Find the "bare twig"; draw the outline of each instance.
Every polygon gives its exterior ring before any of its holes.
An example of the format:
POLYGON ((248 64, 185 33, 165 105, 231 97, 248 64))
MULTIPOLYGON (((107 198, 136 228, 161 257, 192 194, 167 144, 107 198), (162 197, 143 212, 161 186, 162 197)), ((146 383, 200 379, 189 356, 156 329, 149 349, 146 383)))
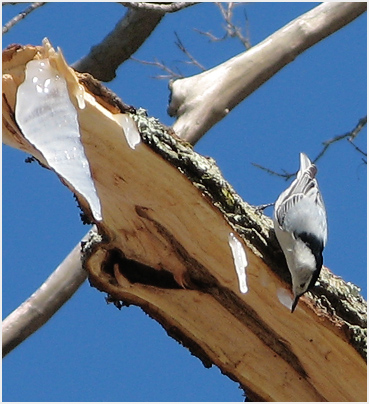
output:
POLYGON ((366 165, 367 163, 367 158, 366 160, 367 155, 368 154, 363 151, 363 150, 353 143, 352 139, 349 138, 347 139, 349 143, 353 146, 355 150, 359 152, 361 154, 365 156, 365 158, 362 158, 362 160, 366 165))
POLYGON ((168 73, 168 74, 164 75, 160 75, 152 76, 152 78, 161 79, 174 79, 183 78, 184 76, 180 71, 178 68, 176 68, 177 72, 168 67, 164 62, 161 62, 156 59, 152 62, 139 59, 132 57, 130 59, 136 62, 147 65, 152 66, 154 66, 168 73))
POLYGON ((123 6, 128 7, 134 9, 138 9, 152 11, 157 11, 161 13, 171 13, 176 12, 188 7, 198 4, 198 2, 174 2, 166 4, 160 3, 133 2, 120 2, 123 6))
POLYGON ((284 172, 280 173, 279 173, 266 167, 260 165, 256 163, 250 163, 254 166, 264 171, 265 171, 269 174, 283 178, 287 181, 289 179, 297 174, 297 171, 293 173, 289 173, 284 170, 281 170, 284 172))
MULTIPOLYGON (((27 8, 14 17, 8 22, 3 26, 2 31, 3 34, 7 33, 14 26, 20 21, 30 14, 33 11, 47 3, 43 2, 34 2, 27 8)), ((13 4, 17 4, 15 3, 10 3, 13 4)))
MULTIPOLYGON (((228 5, 226 9, 221 3, 216 3, 220 9, 226 24, 226 35, 222 38, 217 38, 213 35, 209 33, 205 33, 196 29, 194 30, 201 34, 209 36, 214 41, 219 41, 227 38, 228 37, 238 37, 247 49, 251 46, 247 38, 242 36, 241 29, 232 23, 233 11, 236 3, 227 3, 228 5)), ((153 78, 164 79, 176 79, 184 77, 177 67, 179 74, 175 72, 163 62, 156 61, 152 62, 140 60, 131 57, 131 59, 144 64, 154 66, 168 73, 164 75, 157 75, 153 78)), ((175 44, 186 57, 189 61, 182 61, 182 62, 196 67, 203 71, 207 70, 188 50, 185 46, 177 33, 175 31, 176 40, 175 44)), ((151 9, 152 6, 159 7, 156 9, 161 10, 162 5, 159 6, 147 3, 143 3, 143 7, 151 9)), ((140 8, 142 3, 135 3, 134 7, 140 8)), ((174 3, 166 6, 172 6, 174 3)), ((175 3, 179 5, 182 3, 175 3)))
MULTIPOLYGON (((353 130, 344 134, 333 137, 333 138, 323 142, 323 148, 316 158, 313 161, 314 163, 318 161, 325 153, 332 144, 337 142, 343 139, 347 139, 352 143, 353 141, 357 136, 361 130, 366 124, 367 122, 367 116, 366 116, 362 118, 361 118, 358 123, 353 130)), ((365 152, 360 151, 362 153, 366 156, 365 152)))
POLYGON ((249 39, 249 26, 246 11, 244 11, 245 19, 245 23, 246 37, 242 33, 242 28, 236 25, 232 22, 234 9, 237 4, 232 2, 228 3, 226 9, 221 3, 217 2, 216 4, 219 8, 226 24, 224 28, 226 32, 225 32, 224 36, 219 38, 209 32, 205 32, 197 29, 194 30, 199 33, 208 37, 212 42, 222 41, 228 38, 238 38, 246 49, 248 49, 251 47, 251 43, 249 39))
MULTIPOLYGON (((366 153, 353 143, 353 140, 357 137, 359 133, 367 123, 367 115, 366 117, 361 118, 358 123, 353 130, 343 134, 333 137, 333 138, 323 142, 323 148, 316 158, 312 161, 315 163, 323 156, 331 145, 335 143, 344 139, 347 139, 358 152, 367 157, 366 153)), ((284 169, 282 173, 279 173, 268 168, 262 166, 256 163, 252 163, 252 165, 263 170, 272 175, 284 178, 286 181, 295 176, 298 172, 290 173, 286 172, 284 169)), ((366 159, 363 159, 364 163, 367 164, 366 159)))
MULTIPOLYGON (((2 341, 3 357, 5 356, 48 321, 65 302, 70 299, 76 291, 87 278, 87 272, 82 268, 81 257, 81 243, 78 243, 70 253, 58 267, 35 293, 10 314, 3 322, 2 327, 2 341)), ((88 232, 82 240, 87 240, 88 232)))
MULTIPOLYGON (((163 62, 158 61, 155 57, 154 62, 142 60, 132 57, 130 59, 139 63, 156 67, 169 74, 152 76, 153 78, 160 79, 170 79, 168 80, 184 78, 184 76, 178 67, 175 67, 176 71, 172 69, 167 65, 163 62)), ((180 50, 188 59, 188 61, 181 61, 187 64, 192 65, 198 68, 202 71, 206 70, 204 66, 194 58, 190 52, 186 48, 176 32, 175 31, 176 40, 175 44, 180 50)))
POLYGON ((198 62, 186 48, 180 39, 177 33, 175 31, 175 35, 177 40, 175 43, 180 50, 184 53, 189 60, 188 62, 184 62, 186 63, 198 67, 200 70, 205 71, 206 69, 202 64, 198 62))

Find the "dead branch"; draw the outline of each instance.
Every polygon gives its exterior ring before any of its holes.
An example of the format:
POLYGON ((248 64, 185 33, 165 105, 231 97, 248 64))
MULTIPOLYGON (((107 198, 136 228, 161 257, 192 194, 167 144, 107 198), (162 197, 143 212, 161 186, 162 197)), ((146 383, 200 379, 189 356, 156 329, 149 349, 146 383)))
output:
MULTIPOLYGON (((31 4, 31 5, 14 17, 8 22, 3 26, 2 31, 3 34, 7 33, 13 27, 20 21, 25 18, 33 11, 42 6, 46 4, 45 2, 35 2, 31 4)), ((19 3, 7 3, 13 5, 19 3)))
MULTIPOLYGON (((348 132, 334 137, 330 139, 323 142, 323 147, 320 153, 313 159, 313 163, 315 163, 325 154, 329 147, 338 142, 346 138, 352 146, 360 153, 366 157, 368 157, 366 153, 353 143, 354 139, 358 136, 359 133, 367 123, 367 116, 361 118, 355 128, 348 132)), ((272 175, 277 176, 283 178, 287 181, 292 177, 296 176, 297 172, 290 173, 284 170, 281 172, 277 172, 273 170, 260 165, 256 163, 251 163, 256 167, 272 175)), ((363 159, 363 160, 366 165, 366 160, 363 159)))
POLYGON ((134 61, 142 64, 156 67, 163 71, 167 73, 168 74, 152 76, 152 78, 161 79, 174 79, 183 78, 184 76, 177 67, 176 71, 168 67, 164 62, 160 62, 160 61, 156 59, 152 62, 139 59, 133 57, 129 58, 134 61))
POLYGON ((115 78, 117 68, 126 60, 130 58, 151 34, 157 25, 158 25, 165 14, 155 11, 149 11, 145 9, 129 9, 123 18, 117 24, 113 30, 105 37, 101 43, 92 47, 89 54, 73 64, 73 68, 80 72, 85 72, 89 73, 99 80, 107 82, 115 78))
POLYGON ((157 11, 161 13, 171 13, 176 12, 188 7, 198 4, 198 2, 183 2, 161 3, 156 3, 136 2, 118 2, 128 8, 144 10, 151 11, 157 11))
POLYGON ((331 139, 327 140, 323 142, 323 148, 316 158, 314 159, 314 163, 320 159, 326 152, 331 145, 344 139, 347 139, 356 149, 358 151, 362 154, 366 156, 367 156, 366 153, 361 150, 356 146, 353 143, 354 139, 356 138, 359 133, 367 123, 367 116, 366 116, 362 118, 361 118, 355 128, 348 132, 334 137, 331 139))
MULTIPOLYGON (((160 79, 167 79, 171 80, 175 79, 184 78, 184 76, 178 67, 175 67, 176 71, 163 62, 158 61, 156 58, 153 62, 149 61, 146 61, 131 57, 131 60, 135 61, 142 64, 153 66, 167 73, 168 74, 152 76, 153 78, 160 79)), ((192 65, 205 72, 205 67, 193 57, 191 53, 186 48, 176 32, 175 31, 176 40, 175 44, 186 57, 189 61, 182 61, 188 65, 192 65)))
POLYGON ((192 55, 184 45, 180 38, 179 39, 179 35, 175 31, 176 40, 175 44, 180 50, 188 59, 188 61, 187 62, 183 62, 192 65, 196 67, 202 71, 204 71, 206 70, 204 66, 193 57, 192 55))
POLYGON ((318 42, 346 25, 366 11, 367 3, 344 3, 324 3, 294 20, 256 46, 212 69, 192 77, 177 80, 170 82, 171 96, 171 102, 168 109, 169 115, 178 117, 173 127, 179 137, 194 144, 214 125, 223 118, 238 104, 286 65, 291 62, 300 54, 318 42))
POLYGON ((177 3, 163 4, 137 3, 132 2, 123 4, 130 7, 124 17, 118 22, 113 31, 108 34, 101 43, 92 47, 90 53, 72 65, 77 71, 89 73, 99 80, 107 82, 113 80, 116 76, 116 70, 120 65, 134 54, 151 34, 166 13, 178 11, 186 7, 193 5, 197 3, 177 3))
POLYGON ((200 33, 200 34, 208 37, 212 41, 217 42, 222 41, 228 38, 238 38, 246 49, 249 49, 251 46, 249 28, 249 26, 246 11, 245 13, 245 17, 246 37, 242 33, 242 28, 234 24, 232 20, 233 18, 233 11, 236 4, 232 2, 227 3, 227 9, 221 3, 217 2, 215 3, 219 8, 226 24, 225 27, 225 34, 223 37, 219 38, 209 32, 205 32, 197 29, 194 30, 200 33))

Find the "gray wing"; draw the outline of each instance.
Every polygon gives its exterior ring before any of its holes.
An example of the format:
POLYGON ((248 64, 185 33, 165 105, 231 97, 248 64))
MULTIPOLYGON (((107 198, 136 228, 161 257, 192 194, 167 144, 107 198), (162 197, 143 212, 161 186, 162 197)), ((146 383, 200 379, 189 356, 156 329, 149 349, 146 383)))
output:
MULTIPOLYGON (((326 213, 324 203, 315 177, 317 173, 317 169, 315 165, 311 164, 307 167, 302 167, 306 169, 298 171, 297 178, 292 183, 290 187, 281 194, 276 203, 275 208, 275 217, 281 229, 288 231, 286 220, 288 214, 292 215, 296 215, 296 206, 300 204, 304 206, 302 211, 306 211, 306 215, 315 211, 317 220, 320 224, 316 223, 322 230, 324 241, 323 239, 324 246, 327 238, 326 213)), ((315 228, 314 223, 310 223, 308 227, 315 228)), ((299 211, 301 215, 301 207, 299 211)))

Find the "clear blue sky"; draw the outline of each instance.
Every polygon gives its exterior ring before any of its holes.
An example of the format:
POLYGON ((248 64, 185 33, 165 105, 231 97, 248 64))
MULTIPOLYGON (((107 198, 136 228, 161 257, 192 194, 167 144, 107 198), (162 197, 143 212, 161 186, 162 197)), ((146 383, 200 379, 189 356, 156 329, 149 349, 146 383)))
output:
MULTIPOLYGON (((168 336, 164 330, 137 307, 124 308, 120 311, 105 303, 104 295, 85 283, 77 293, 43 328, 8 355, 3 362, 3 401, 243 401, 242 391, 216 368, 205 369, 200 361, 168 336)), ((366 14, 304 53, 255 92, 209 132, 196 146, 197 152, 215 158, 225 177, 245 200, 252 204, 273 202, 288 183, 251 166, 252 161, 277 170, 295 171, 298 167, 300 151, 305 151, 312 159, 320 152, 323 141, 351 130, 366 113, 366 59, 366 14)), ((80 221, 77 207, 72 195, 53 174, 35 164, 24 164, 25 154, 5 146, 3 150, 3 312, 4 318, 34 292, 88 230, 80 221)), ((332 146, 318 165, 318 178, 329 216, 329 239, 324 255, 325 264, 335 273, 360 286, 366 297, 366 166, 359 155, 346 140, 332 146)), ((69 64, 75 62, 108 33, 125 12, 121 5, 114 3, 55 3, 46 5, 32 14, 3 37, 3 48, 12 43, 39 45, 46 35, 55 46, 60 46, 69 64)), ((243 51, 237 39, 213 44, 192 29, 196 28, 222 37, 222 21, 219 10, 212 4, 202 4, 166 17, 135 57, 151 61, 156 57, 172 66, 177 65, 189 76, 198 72, 177 61, 185 59, 174 44, 176 32, 193 55, 208 69, 243 51)), ((107 85, 129 104, 147 109, 149 113, 169 125, 173 122, 166 114, 168 96, 167 81, 149 78, 161 71, 130 61, 119 68, 117 78, 107 85)), ((251 43, 255 45, 273 32, 301 14, 315 7, 319 3, 249 3, 238 7, 236 21, 243 25, 243 8, 247 12, 251 43)), ((3 6, 3 22, 7 21, 26 5, 3 6)), ((357 138, 357 145, 366 151, 366 129, 357 138)))

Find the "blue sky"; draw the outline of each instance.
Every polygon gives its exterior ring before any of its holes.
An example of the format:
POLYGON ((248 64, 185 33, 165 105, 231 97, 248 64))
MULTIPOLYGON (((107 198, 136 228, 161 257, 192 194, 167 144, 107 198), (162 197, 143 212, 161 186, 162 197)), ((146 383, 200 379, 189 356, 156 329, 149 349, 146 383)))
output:
MULTIPOLYGON (((138 308, 130 307, 119 310, 105 303, 104 295, 85 283, 73 297, 43 328, 8 355, 3 362, 3 401, 243 401, 242 391, 216 368, 205 369, 200 361, 168 336, 164 330, 138 308)), ((366 15, 362 15, 352 23, 302 54, 249 97, 211 130, 196 146, 195 150, 216 160, 224 175, 244 200, 252 204, 272 203, 287 185, 283 180, 269 175, 250 164, 254 162, 278 171, 282 169, 292 172, 298 168, 299 152, 303 151, 313 158, 320 152, 323 141, 351 130, 366 113, 366 59, 366 15)), ((35 164, 24 164, 25 154, 4 145, 3 150, 3 311, 4 318, 34 292, 89 229, 80 222, 78 209, 72 195, 53 174, 35 164)), ((328 212, 329 228, 328 244, 324 252, 324 262, 334 273, 358 285, 366 297, 366 167, 359 155, 346 140, 332 146, 318 164, 318 178, 328 212)), ((111 30, 124 13, 123 7, 115 3, 52 3, 37 10, 3 37, 3 48, 12 43, 39 45, 46 35, 55 46, 60 46, 69 64, 75 62, 111 30)), ((176 32, 189 50, 205 67, 210 68, 243 51, 241 44, 235 39, 214 43, 194 32, 193 27, 222 37, 222 21, 219 10, 212 4, 202 4, 165 17, 154 33, 136 54, 137 58, 152 61, 155 57, 171 66, 177 66, 188 76, 199 72, 179 61, 185 59, 174 44, 176 32)), ((129 104, 147 109, 149 113, 169 125, 174 121, 166 113, 169 94, 166 81, 150 78, 161 71, 130 60, 118 69, 117 79, 107 85, 129 104)), ((249 3, 239 6, 235 21, 244 24, 243 8, 247 13, 251 43, 256 44, 293 19, 316 6, 318 3, 277 3, 249 3)), ((7 21, 26 6, 3 6, 3 22, 7 21)), ((359 134, 356 144, 366 151, 366 129, 359 134)))

